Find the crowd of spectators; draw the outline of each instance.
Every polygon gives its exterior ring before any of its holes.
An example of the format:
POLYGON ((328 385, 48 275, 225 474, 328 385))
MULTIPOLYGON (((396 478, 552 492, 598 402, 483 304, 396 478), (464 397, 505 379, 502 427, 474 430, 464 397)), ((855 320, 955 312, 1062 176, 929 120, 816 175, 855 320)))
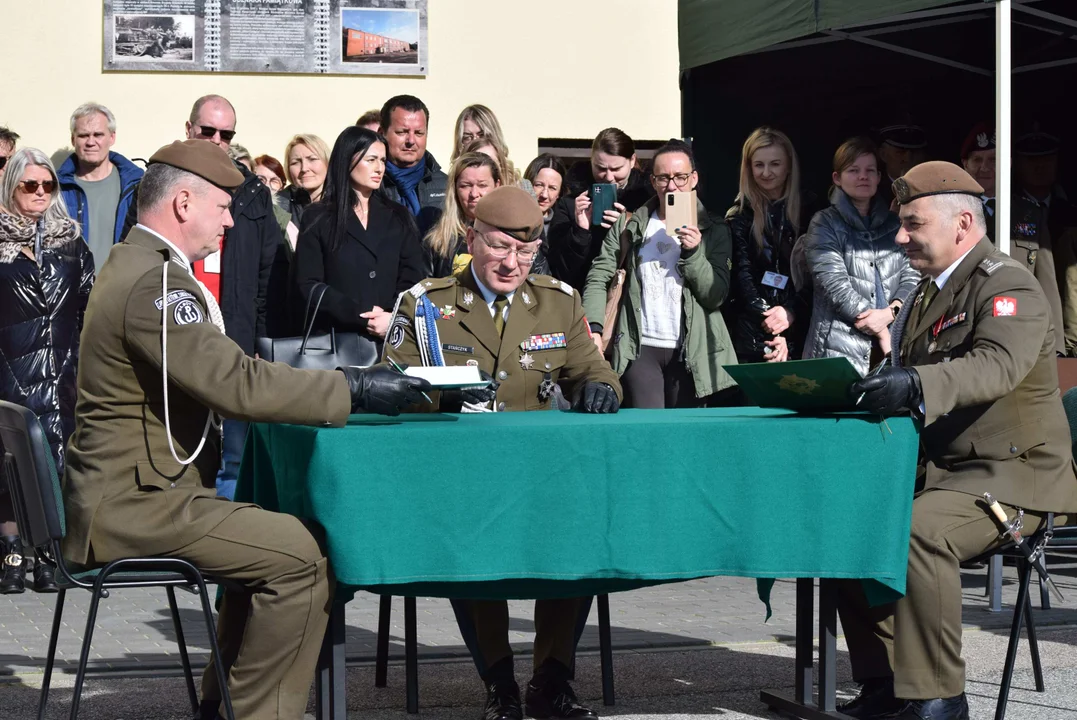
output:
MULTIPOLYGON (((418 97, 398 95, 343 129, 332 145, 311 132, 294 134, 280 158, 237 145, 237 111, 224 96, 200 97, 176 132, 227 149, 245 180, 232 196, 233 225, 217 253, 194 264, 193 273, 219 303, 227 334, 250 356, 257 338, 297 335, 312 292, 327 285, 315 327, 357 333, 380 349, 397 295, 424 278, 457 275, 469 266, 466 237, 478 200, 496 187, 515 184, 535 197, 544 217, 542 244, 531 272, 551 275, 579 291, 595 340, 624 384, 626 407, 663 408, 739 404, 744 399, 722 365, 844 356, 864 375, 889 351, 889 327, 920 277, 895 241, 899 226, 889 184, 926 157, 923 130, 908 124, 847 140, 835 151, 831 178, 805 177, 790 138, 777 128, 759 127, 745 140, 739 168, 698 168, 691 145, 674 139, 643 160, 632 138, 614 126, 597 132, 588 159, 569 165, 550 153, 533 158, 522 173, 511 159, 498 116, 486 105, 469 105, 457 117, 446 172, 427 148, 430 111, 418 97), (693 192, 706 172, 739 173, 739 191, 727 212, 697 204, 698 224, 666 231, 666 195, 693 192), (614 185, 616 197, 597 217, 591 210, 597 185, 614 185), (608 307, 611 287, 624 277, 616 307, 608 307)), ((108 254, 137 221, 137 195, 143 168, 115 151, 118 122, 107 106, 86 102, 70 115, 71 153, 58 168, 37 148, 20 148, 14 129, 0 129, 0 398, 29 406, 42 418, 59 468, 71 429, 81 315, 96 274, 108 273, 108 254)), ((1049 299, 1059 353, 1077 353, 1077 283, 1072 235, 1077 213, 1057 186, 1057 139, 1034 128, 1016 139, 1013 253, 1038 277, 1049 299)), ((953 154, 985 189, 984 208, 990 224, 995 202, 994 130, 981 124, 953 154)), ((246 427, 241 421, 227 420, 218 491, 232 497, 246 427)), ((0 500, 0 555, 22 554, 7 498, 0 500)), ((4 566, 2 591, 21 589, 26 567, 4 566)))

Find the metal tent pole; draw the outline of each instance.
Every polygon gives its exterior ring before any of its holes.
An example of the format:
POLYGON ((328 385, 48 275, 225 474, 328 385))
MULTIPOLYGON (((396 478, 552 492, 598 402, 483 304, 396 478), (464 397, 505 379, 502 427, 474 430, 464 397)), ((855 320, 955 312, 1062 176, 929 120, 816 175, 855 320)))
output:
POLYGON ((996 0, 996 119, 996 192, 995 233, 998 249, 1008 255, 1010 250, 1011 212, 1011 138, 1012 124, 1011 120, 1012 80, 1012 29, 1011 22, 1012 0, 996 0))

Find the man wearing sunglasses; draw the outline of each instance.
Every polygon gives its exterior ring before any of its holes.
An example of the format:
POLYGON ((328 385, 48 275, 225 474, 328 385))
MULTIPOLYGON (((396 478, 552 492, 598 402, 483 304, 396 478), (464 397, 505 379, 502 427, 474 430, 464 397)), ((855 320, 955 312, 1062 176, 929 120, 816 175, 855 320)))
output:
MULTIPOLYGON (((557 405, 562 392, 579 412, 616 413, 621 397, 621 384, 592 341, 579 294, 567 284, 548 276, 529 274, 539 248, 544 222, 537 201, 518 187, 502 186, 485 195, 476 206, 474 227, 467 228, 467 246, 473 260, 459 277, 425 280, 401 295, 387 334, 385 356, 397 364, 474 366, 494 381, 489 388, 443 392, 433 396, 433 411, 493 412, 545 410, 557 405)), ((526 691, 526 709, 530 717, 592 719, 598 716, 578 702, 571 685, 575 649, 592 602, 590 597, 536 601, 533 675, 526 691)), ((520 720, 523 714, 509 639, 509 615, 506 601, 453 600, 453 607, 463 636, 487 690, 483 720, 520 720)), ((424 403, 414 410, 432 409, 424 403)))
MULTIPOLYGON (((231 214, 234 224, 227 232, 218 251, 203 260, 193 263, 193 273, 211 292, 221 308, 227 336, 236 342, 248 356, 255 356, 255 338, 279 336, 286 333, 285 323, 287 286, 287 259, 283 235, 274 217, 272 194, 247 167, 237 163, 235 168, 244 175, 242 183, 232 190, 231 214)), ((206 95, 195 101, 185 127, 186 139, 210 141, 226 152, 236 133, 236 111, 228 99, 218 95, 206 95)), ((226 420, 224 428, 224 460, 218 479, 218 494, 229 499, 233 496, 246 426, 242 421, 226 420)), ((127 230, 138 222, 133 207, 127 218, 127 230)))
POLYGON ((3 177, 8 160, 14 154, 16 147, 16 143, 20 136, 16 133, 5 126, 0 126, 0 179, 4 178, 3 177))

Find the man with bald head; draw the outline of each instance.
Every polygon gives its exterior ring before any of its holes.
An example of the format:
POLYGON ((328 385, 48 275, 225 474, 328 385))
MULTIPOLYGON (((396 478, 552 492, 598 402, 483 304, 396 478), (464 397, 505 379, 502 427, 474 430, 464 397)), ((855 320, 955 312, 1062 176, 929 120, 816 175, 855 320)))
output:
POLYGON ((237 718, 302 718, 329 609, 331 581, 329 565, 314 537, 297 518, 216 498, 215 480, 220 462, 220 418, 314 425, 343 425, 350 412, 367 411, 396 414, 430 386, 383 368, 306 371, 250 358, 225 334, 223 316, 211 293, 192 275, 191 264, 214 253, 231 225, 232 190, 245 179, 221 148, 195 139, 162 147, 151 158, 138 195, 140 223, 112 251, 97 280, 85 313, 77 384, 76 427, 70 441, 63 491, 67 530, 62 549, 69 562, 94 567, 122 558, 145 556, 178 557, 219 578, 231 580, 220 609, 218 628, 221 656, 214 659, 203 678, 202 720, 216 719, 222 696, 215 665, 222 665, 237 718))
POLYGON ((913 168, 892 184, 903 224, 896 238, 923 279, 895 321, 892 331, 892 366, 852 385, 853 398, 863 394, 862 408, 883 416, 909 412, 922 421, 920 471, 913 506, 906 595, 894 604, 870 609, 859 586, 844 589, 839 607, 856 680, 863 685, 859 696, 839 710, 855 718, 966 720, 965 675, 961 657, 962 603, 959 563, 998 547, 1000 528, 982 502, 983 493, 990 492, 1012 519, 1023 508, 1026 535, 1036 531, 1048 512, 1060 513, 1055 522, 1063 523, 1077 511, 1077 489, 1067 421, 1060 401, 1055 355, 1055 334, 1048 302, 1037 280, 1021 263, 995 250, 986 235, 980 184, 956 164, 929 161, 913 168))

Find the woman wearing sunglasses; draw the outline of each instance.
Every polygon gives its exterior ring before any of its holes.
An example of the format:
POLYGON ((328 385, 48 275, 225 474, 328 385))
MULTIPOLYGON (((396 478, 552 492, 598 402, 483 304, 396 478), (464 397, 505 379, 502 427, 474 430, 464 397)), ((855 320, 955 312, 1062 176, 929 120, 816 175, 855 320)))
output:
MULTIPOLYGON (((60 192, 56 172, 46 154, 35 148, 23 148, 10 157, 0 184, 0 399, 27 407, 39 417, 60 475, 64 472, 64 446, 74 428, 77 359, 81 322, 94 277, 94 261, 77 224, 67 214, 60 192)), ((0 593, 23 593, 29 561, 17 532, 10 497, 0 495, 0 593)), ((33 571, 35 591, 53 592, 57 589, 51 568, 39 552, 33 571)))

